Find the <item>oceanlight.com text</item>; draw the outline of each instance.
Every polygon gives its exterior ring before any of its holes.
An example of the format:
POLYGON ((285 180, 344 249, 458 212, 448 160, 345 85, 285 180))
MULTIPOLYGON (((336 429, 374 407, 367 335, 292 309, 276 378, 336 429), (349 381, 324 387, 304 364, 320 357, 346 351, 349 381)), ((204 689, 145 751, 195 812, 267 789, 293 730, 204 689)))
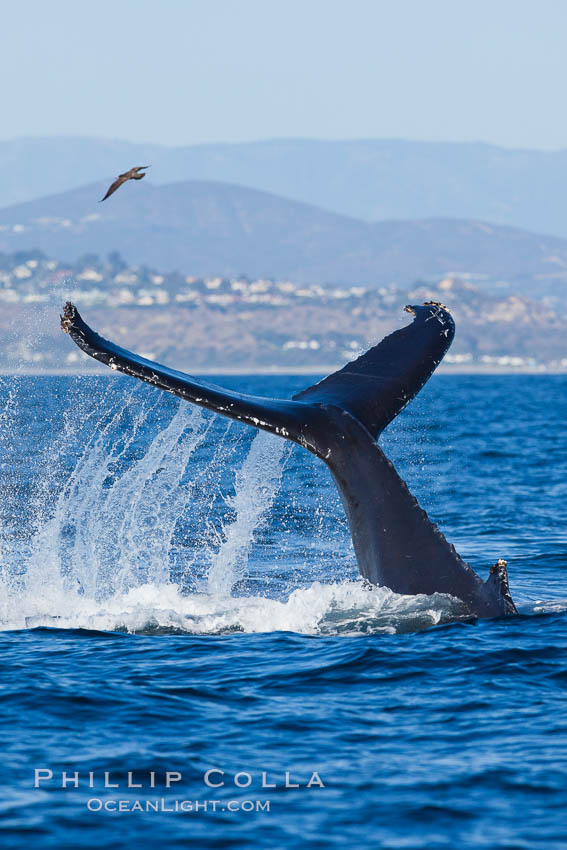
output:
POLYGON ((140 800, 90 798, 86 804, 89 811, 115 814, 126 813, 182 813, 187 814, 237 812, 251 813, 256 812, 271 812, 271 800, 190 800, 168 799, 164 798, 140 800))

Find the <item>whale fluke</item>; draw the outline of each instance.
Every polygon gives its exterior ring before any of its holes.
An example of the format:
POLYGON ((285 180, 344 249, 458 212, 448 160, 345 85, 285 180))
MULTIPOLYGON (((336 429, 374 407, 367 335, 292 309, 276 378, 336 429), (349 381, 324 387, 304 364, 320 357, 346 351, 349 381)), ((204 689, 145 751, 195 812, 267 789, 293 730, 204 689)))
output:
POLYGON ((233 392, 145 359, 99 336, 83 320, 72 303, 66 303, 61 326, 84 352, 109 366, 201 406, 294 441, 323 459, 329 468, 340 493, 350 527, 359 570, 366 580, 405 594, 447 593, 462 600, 472 615, 495 616, 517 613, 509 592, 505 561, 495 566, 485 582, 463 560, 427 516, 376 442, 381 432, 426 383, 451 344, 455 329, 453 319, 443 306, 432 302, 405 308, 415 316, 411 324, 391 334, 352 363, 289 399, 271 399, 233 392))
POLYGON ((415 315, 413 323, 392 333, 371 349, 341 369, 292 397, 297 400, 326 405, 334 405, 348 412, 362 424, 375 439, 421 389, 443 358, 454 337, 455 327, 453 319, 443 306, 435 302, 430 302, 420 306, 406 306, 405 311, 415 315))

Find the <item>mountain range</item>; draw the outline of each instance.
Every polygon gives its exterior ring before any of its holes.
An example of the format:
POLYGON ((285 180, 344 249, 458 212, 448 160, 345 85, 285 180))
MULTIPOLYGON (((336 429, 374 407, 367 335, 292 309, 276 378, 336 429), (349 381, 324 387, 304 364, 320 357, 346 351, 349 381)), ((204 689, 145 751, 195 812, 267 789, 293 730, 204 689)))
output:
POLYGON ((208 181, 188 181, 156 186, 148 181, 129 183, 103 204, 99 203, 110 178, 77 189, 0 209, 0 251, 8 253, 35 248, 62 259, 73 260, 87 253, 105 254, 118 249, 130 264, 146 264, 169 271, 176 270, 199 276, 218 275, 228 277, 240 274, 257 277, 288 278, 297 282, 408 286, 418 279, 438 278, 448 273, 465 273, 513 284, 516 290, 540 294, 548 287, 563 288, 567 282, 567 239, 538 235, 516 228, 471 220, 429 219, 424 220, 368 222, 250 188, 208 181))
POLYGON ((21 138, 0 143, 0 203, 2 207, 73 189, 107 175, 113 176, 136 164, 152 164, 152 179, 157 185, 190 180, 217 181, 247 186, 365 221, 442 218, 477 219, 567 237, 567 151, 512 150, 481 143, 425 142, 394 140, 325 141, 293 139, 231 144, 211 144, 175 147, 82 137, 21 138))

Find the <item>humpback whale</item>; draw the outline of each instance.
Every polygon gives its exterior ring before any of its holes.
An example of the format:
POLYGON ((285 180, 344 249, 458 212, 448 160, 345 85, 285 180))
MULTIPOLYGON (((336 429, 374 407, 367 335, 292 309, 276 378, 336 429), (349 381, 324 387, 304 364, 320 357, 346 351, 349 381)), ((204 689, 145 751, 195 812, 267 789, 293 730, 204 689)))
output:
POLYGON ((374 347, 343 368, 288 399, 264 398, 233 392, 145 359, 101 337, 84 322, 74 304, 66 303, 60 326, 84 352, 102 363, 205 408, 294 441, 323 460, 335 481, 347 516, 360 573, 371 584, 384 586, 403 595, 446 593, 462 601, 471 615, 481 617, 505 616, 518 613, 509 590, 506 562, 499 559, 491 568, 485 581, 465 562, 428 517, 379 446, 379 435, 425 384, 449 348, 455 333, 454 321, 446 308, 435 302, 405 307, 414 316, 412 323, 393 332, 374 347))

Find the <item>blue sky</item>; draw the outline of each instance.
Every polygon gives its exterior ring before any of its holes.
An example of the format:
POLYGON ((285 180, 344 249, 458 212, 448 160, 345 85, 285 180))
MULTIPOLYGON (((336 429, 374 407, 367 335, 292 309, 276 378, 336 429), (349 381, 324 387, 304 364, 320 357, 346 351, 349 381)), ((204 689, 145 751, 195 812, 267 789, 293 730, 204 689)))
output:
POLYGON ((482 140, 510 147, 567 148, 567 112, 564 105, 567 74, 567 3, 562 0, 353 0, 262 0, 162 0, 28 1, 3 5, 0 50, 3 80, 0 138, 62 134, 90 135, 178 145, 212 141, 231 141, 287 137, 334 138, 400 138, 434 140, 482 140))

